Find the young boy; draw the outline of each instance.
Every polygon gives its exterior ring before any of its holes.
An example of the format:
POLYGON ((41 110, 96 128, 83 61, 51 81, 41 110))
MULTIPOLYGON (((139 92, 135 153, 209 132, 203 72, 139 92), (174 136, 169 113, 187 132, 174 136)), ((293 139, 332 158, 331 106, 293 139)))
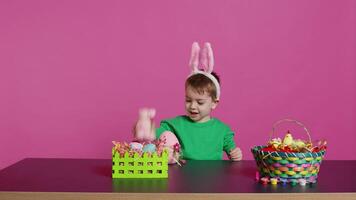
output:
POLYGON ((178 116, 174 118, 161 121, 160 127, 155 130, 157 139, 164 131, 169 131, 175 134, 179 141, 183 154, 183 159, 200 160, 221 160, 223 157, 223 150, 227 153, 229 158, 234 161, 238 161, 242 159, 242 155, 241 151, 235 144, 233 139, 234 133, 226 124, 215 118, 211 117, 211 112, 218 106, 220 95, 220 82, 219 78, 213 71, 213 57, 212 50, 209 43, 205 43, 200 60, 201 67, 207 68, 205 71, 198 69, 200 49, 198 43, 193 43, 190 64, 192 71, 191 75, 187 79, 185 85, 185 105, 186 115, 182 116, 178 116))
MULTIPOLYGON (((180 142, 184 159, 201 160, 221 160, 223 157, 223 150, 227 153, 230 159, 234 161, 238 161, 242 159, 242 154, 240 149, 236 147, 233 139, 234 133, 230 128, 218 119, 211 117, 211 113, 217 106, 219 102, 217 98, 217 90, 213 83, 207 76, 198 73, 193 75, 188 78, 185 84, 185 104, 186 116, 179 116, 172 119, 163 120, 160 125, 160 127, 156 129, 156 137, 158 138, 165 131, 170 131, 174 133, 180 142)), ((218 77, 213 71, 212 75, 219 81, 218 77)))

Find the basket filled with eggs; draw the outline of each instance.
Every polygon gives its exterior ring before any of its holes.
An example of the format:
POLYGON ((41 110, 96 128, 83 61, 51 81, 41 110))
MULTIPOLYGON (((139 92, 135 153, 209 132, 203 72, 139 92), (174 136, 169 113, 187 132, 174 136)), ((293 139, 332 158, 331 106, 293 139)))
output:
POLYGON ((322 161, 326 152, 326 141, 322 140, 313 143, 311 139, 310 133, 306 127, 299 121, 290 119, 283 119, 274 123, 267 145, 257 146, 253 147, 251 150, 257 165, 258 171, 255 177, 263 184, 279 184, 277 183, 285 184, 289 183, 293 185, 299 184, 303 185, 316 182, 322 161), (308 137, 307 140, 298 139, 294 138, 291 132, 288 130, 283 139, 275 138, 275 130, 277 126, 287 122, 291 122, 296 124, 303 128, 308 137))
POLYGON ((140 141, 136 140, 129 143, 113 141, 114 146, 112 149, 112 178, 168 178, 168 164, 176 164, 180 165, 184 164, 184 160, 181 159, 182 157, 181 147, 178 140, 174 134, 168 131, 166 131, 157 139, 146 141, 140 141))
POLYGON ((155 144, 151 143, 147 144, 143 144, 135 142, 130 143, 122 142, 124 143, 117 142, 113 142, 115 146, 113 147, 112 152, 112 178, 168 178, 168 151, 161 149, 157 151, 155 144))
POLYGON ((155 109, 141 109, 139 113, 139 119, 134 129, 134 139, 131 143, 113 141, 114 146, 112 149, 112 178, 168 178, 168 164, 177 164, 181 166, 185 162, 182 158, 182 153, 180 144, 178 139, 173 132, 165 131, 156 139, 156 131, 153 124, 152 119, 155 115, 155 109))

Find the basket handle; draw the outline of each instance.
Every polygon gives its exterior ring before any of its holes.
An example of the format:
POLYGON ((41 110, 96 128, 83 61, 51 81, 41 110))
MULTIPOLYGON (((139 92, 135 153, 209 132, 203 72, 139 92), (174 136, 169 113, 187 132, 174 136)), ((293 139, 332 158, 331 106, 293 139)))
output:
POLYGON ((277 126, 285 122, 292 122, 298 125, 304 129, 308 136, 310 144, 311 142, 311 138, 310 133, 306 127, 305 125, 298 121, 297 120, 285 118, 285 119, 278 120, 278 121, 273 124, 272 130, 270 135, 270 139, 269 139, 270 141, 275 134, 275 130, 277 126))

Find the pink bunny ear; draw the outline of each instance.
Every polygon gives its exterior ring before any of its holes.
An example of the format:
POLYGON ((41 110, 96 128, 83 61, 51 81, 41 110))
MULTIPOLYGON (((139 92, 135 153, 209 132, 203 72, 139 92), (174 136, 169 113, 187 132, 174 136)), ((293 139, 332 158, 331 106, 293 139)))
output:
POLYGON ((208 62, 207 67, 207 68, 206 72, 209 73, 213 72, 214 64, 214 59, 213 52, 211 46, 212 45, 208 42, 206 42, 204 46, 204 49, 206 49, 206 54, 208 62))
POLYGON ((199 57, 200 48, 198 43, 196 42, 195 41, 192 45, 191 53, 191 57, 189 63, 190 68, 191 66, 192 72, 194 72, 198 71, 199 57))
POLYGON ((200 53, 200 63, 199 61, 200 66, 202 69, 203 70, 206 72, 208 71, 208 60, 207 53, 208 55, 208 50, 205 45, 204 47, 200 53))

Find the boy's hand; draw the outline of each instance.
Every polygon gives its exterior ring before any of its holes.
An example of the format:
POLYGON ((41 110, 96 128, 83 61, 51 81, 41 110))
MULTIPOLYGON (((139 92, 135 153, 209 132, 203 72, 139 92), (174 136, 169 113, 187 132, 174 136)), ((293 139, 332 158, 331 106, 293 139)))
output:
POLYGON ((230 160, 235 161, 240 161, 242 158, 242 152, 240 148, 236 147, 236 148, 230 151, 229 156, 230 160))

